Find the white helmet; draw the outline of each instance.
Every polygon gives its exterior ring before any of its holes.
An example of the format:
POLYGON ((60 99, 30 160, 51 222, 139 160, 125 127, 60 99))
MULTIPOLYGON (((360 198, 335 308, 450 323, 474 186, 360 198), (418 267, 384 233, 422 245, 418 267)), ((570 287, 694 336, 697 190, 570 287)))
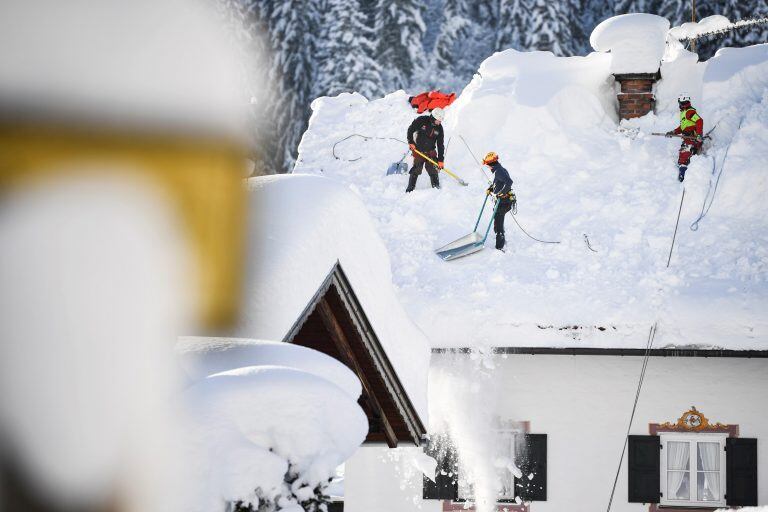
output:
POLYGON ((438 121, 442 121, 445 117, 445 113, 443 109, 439 107, 432 109, 431 114, 434 119, 438 121))
POLYGON ((691 102, 691 98, 689 93, 685 92, 681 92, 678 97, 678 103, 682 103, 686 102, 690 103, 691 102))

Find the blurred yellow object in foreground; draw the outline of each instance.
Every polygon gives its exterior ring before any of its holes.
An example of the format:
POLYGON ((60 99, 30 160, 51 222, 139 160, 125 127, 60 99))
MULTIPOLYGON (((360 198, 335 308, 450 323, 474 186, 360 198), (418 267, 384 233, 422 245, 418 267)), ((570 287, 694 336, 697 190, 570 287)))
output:
POLYGON ((197 292, 197 316, 205 328, 212 330, 228 327, 236 320, 239 299, 244 240, 246 153, 243 147, 229 140, 190 135, 144 132, 99 131, 33 123, 7 124, 0 123, 0 194, 52 178, 61 178, 68 173, 82 175, 91 172, 129 173, 152 184, 167 200, 182 222, 196 268, 197 292))

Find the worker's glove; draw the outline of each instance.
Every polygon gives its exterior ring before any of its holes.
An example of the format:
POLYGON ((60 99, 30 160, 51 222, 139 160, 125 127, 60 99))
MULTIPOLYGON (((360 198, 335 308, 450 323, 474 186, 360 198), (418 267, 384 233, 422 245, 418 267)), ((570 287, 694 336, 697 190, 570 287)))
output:
POLYGON ((670 138, 674 136, 675 135, 674 131, 669 131, 664 135, 668 138, 670 138))
POLYGON ((491 186, 486 189, 486 195, 491 195, 493 191, 493 187, 491 186))
POLYGON ((513 203, 516 202, 516 197, 514 193, 515 192, 510 191, 509 194, 509 198, 513 203))
POLYGON ((416 150, 416 145, 414 144, 409 144, 409 149, 412 151, 416 150))
POLYGON ((444 162, 439 160, 437 164, 438 168, 443 169, 444 167, 444 162))

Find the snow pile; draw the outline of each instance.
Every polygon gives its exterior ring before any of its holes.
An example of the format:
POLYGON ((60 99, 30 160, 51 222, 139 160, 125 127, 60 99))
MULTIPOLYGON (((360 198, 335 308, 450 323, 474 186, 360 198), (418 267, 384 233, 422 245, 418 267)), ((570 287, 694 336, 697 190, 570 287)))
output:
POLYGON ((721 15, 713 15, 701 19, 697 22, 686 22, 679 26, 674 27, 669 30, 669 35, 678 40, 691 39, 705 33, 724 29, 729 27, 731 23, 729 19, 721 15))
POLYGON ((183 392, 190 426, 185 436, 190 455, 190 477, 200 484, 196 492, 189 495, 186 510, 221 510, 226 502, 240 501, 256 506, 274 502, 282 510, 311 499, 324 489, 337 466, 351 456, 369 431, 365 415, 357 402, 362 387, 353 372, 331 357, 307 348, 276 342, 236 339, 183 338, 178 347, 182 363, 193 383, 183 392))
MULTIPOLYGON (((690 346, 741 349, 768 348, 768 323, 763 312, 768 308, 768 223, 760 207, 767 180, 763 163, 767 157, 768 60, 764 45, 721 51, 716 58, 702 64, 682 50, 665 65, 664 77, 657 87, 657 113, 616 127, 615 92, 611 75, 611 54, 592 54, 586 57, 556 58, 546 52, 501 52, 488 59, 458 99, 446 111, 446 167, 471 183, 464 189, 443 174, 441 190, 431 190, 423 174, 413 194, 403 194, 408 176, 384 176, 388 166, 401 158, 407 149, 401 141, 353 138, 333 145, 353 133, 402 140, 414 116, 402 91, 371 102, 356 93, 315 100, 309 129, 303 137, 295 172, 321 174, 341 181, 362 198, 392 258, 393 277, 402 303, 435 346, 645 347, 649 326, 660 321, 655 347, 690 346), (520 213, 507 219, 508 252, 486 251, 447 264, 438 259, 432 250, 471 231, 481 206, 487 180, 460 137, 478 157, 493 149, 512 176, 520 213), (686 193, 670 267, 666 267, 682 191, 676 179, 679 142, 647 134, 673 129, 679 121, 676 99, 684 84, 709 129, 718 123, 708 155, 693 157, 685 183, 686 193), (688 228, 700 215, 705 199, 709 205, 716 180, 712 169, 724 169, 711 207, 695 232, 688 228), (535 238, 560 244, 543 244, 531 239, 514 222, 535 238)), ((628 16, 613 21, 635 26, 634 18, 662 45, 667 23, 654 18, 628 16)), ((608 23, 599 45, 622 42, 608 23)), ((661 53, 653 53, 654 68, 636 71, 657 71, 661 53)))
POLYGON ((628 73, 657 73, 665 50, 666 36, 670 26, 669 21, 662 17, 650 14, 640 13, 622 15, 610 18, 599 24, 593 31, 590 37, 590 44, 597 52, 610 52, 612 57, 611 68, 611 73, 617 74, 628 73))
POLYGON ((428 343, 424 335, 411 321, 395 295, 387 250, 378 235, 364 205, 371 198, 358 196, 339 183, 316 176, 298 176, 285 175, 250 179, 250 197, 249 226, 253 226, 250 236, 249 261, 242 320, 236 334, 243 337, 283 340, 338 261, 347 277, 373 328, 417 412, 426 423, 426 375, 424 370, 428 365, 430 355, 428 343))

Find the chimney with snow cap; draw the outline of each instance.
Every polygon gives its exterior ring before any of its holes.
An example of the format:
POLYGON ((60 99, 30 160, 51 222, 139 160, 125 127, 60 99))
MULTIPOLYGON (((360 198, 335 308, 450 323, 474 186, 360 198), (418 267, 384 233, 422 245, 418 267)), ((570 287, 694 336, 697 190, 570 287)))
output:
POLYGON ((621 89, 617 96, 619 104, 619 115, 621 119, 641 117, 652 111, 655 103, 653 85, 660 77, 660 65, 665 49, 667 34, 670 26, 669 21, 662 17, 649 14, 637 13, 617 16, 605 20, 594 29, 590 37, 590 43, 595 50, 601 52, 611 52, 611 72, 621 85, 621 89))

